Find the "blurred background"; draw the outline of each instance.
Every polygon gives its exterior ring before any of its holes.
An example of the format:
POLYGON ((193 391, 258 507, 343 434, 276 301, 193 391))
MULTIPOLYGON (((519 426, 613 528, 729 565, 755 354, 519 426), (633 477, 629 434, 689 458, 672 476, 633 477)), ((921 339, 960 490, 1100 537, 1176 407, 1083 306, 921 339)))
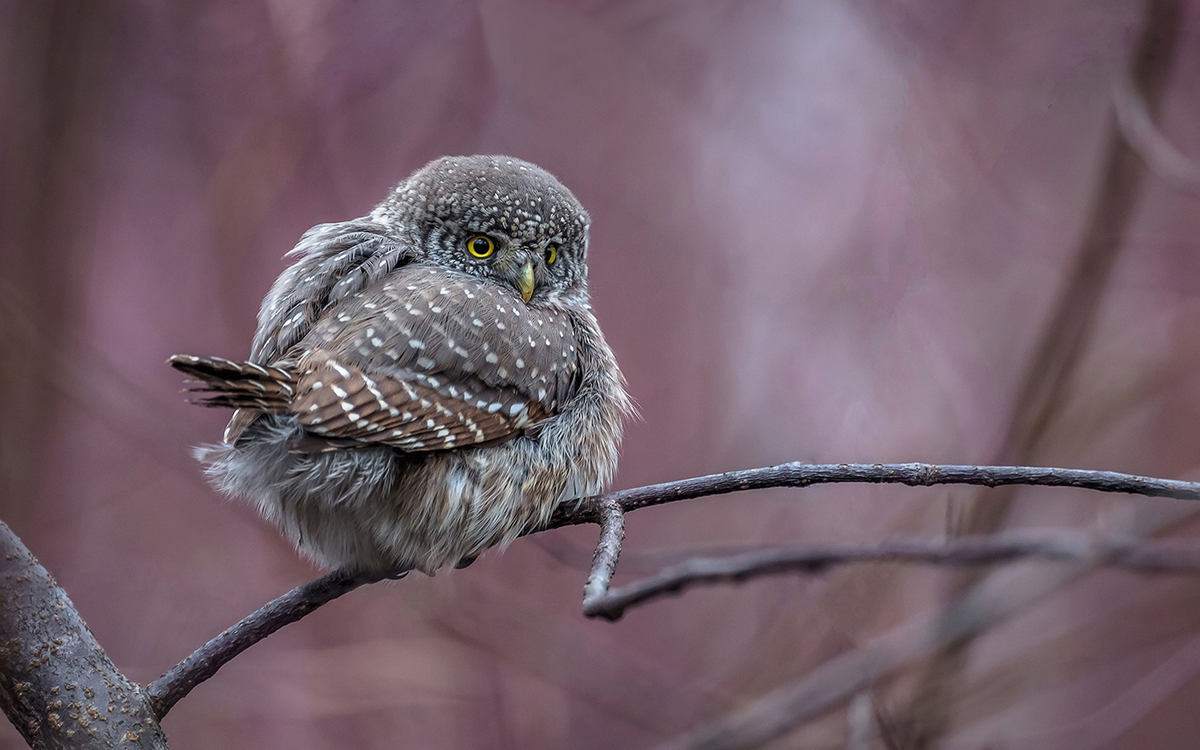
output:
MULTIPOLYGON (((627 434, 618 488, 782 461, 1030 462, 1200 480, 1200 252, 1200 183, 1181 153, 1200 160, 1200 3, 1157 0, 761 0, 537 0, 86 2, 14 0, 0 7, 0 514, 57 578, 120 668, 145 683, 269 598, 319 574, 249 510, 210 491, 189 451, 219 437, 227 414, 188 406, 165 359, 174 352, 246 356, 259 303, 297 237, 313 224, 362 216, 409 172, 441 154, 507 153, 544 165, 573 190, 594 217, 590 261, 594 305, 642 412, 627 434), (1138 98, 1122 97, 1126 136, 1117 131, 1113 93, 1137 89, 1159 130, 1137 129, 1138 98)), ((980 575, 912 566, 858 567, 700 589, 635 610, 617 624, 584 620, 579 600, 597 531, 589 526, 526 538, 464 570, 360 589, 254 647, 184 699, 163 722, 174 748, 649 748, 801 677, 818 665, 950 600, 980 575)), ((1076 580, 957 652, 915 663, 872 687, 876 748, 1193 748, 1200 725, 1200 582, 1103 570, 1076 580)), ((1115 513, 1167 512, 1162 533, 1200 540, 1200 526, 1174 504, 1061 490, 982 494, 964 489, 842 486, 709 498, 631 514, 618 583, 694 553, 764 544, 879 541, 900 534, 984 533, 1014 526, 1104 528, 1115 513)), ((774 743, 779 748, 845 747, 847 714, 841 706, 774 743)), ((22 746, 15 729, 1 724, 0 748, 22 746)))

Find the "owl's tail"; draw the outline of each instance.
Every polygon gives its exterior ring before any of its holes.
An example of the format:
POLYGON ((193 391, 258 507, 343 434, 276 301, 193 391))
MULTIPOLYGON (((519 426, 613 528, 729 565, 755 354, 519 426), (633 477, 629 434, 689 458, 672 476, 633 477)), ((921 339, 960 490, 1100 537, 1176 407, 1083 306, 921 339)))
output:
POLYGON ((204 395, 191 401, 202 406, 241 409, 253 409, 274 413, 286 412, 294 394, 295 374, 286 368, 243 361, 239 362, 217 357, 199 357, 188 355, 173 355, 167 363, 195 380, 186 390, 204 395))

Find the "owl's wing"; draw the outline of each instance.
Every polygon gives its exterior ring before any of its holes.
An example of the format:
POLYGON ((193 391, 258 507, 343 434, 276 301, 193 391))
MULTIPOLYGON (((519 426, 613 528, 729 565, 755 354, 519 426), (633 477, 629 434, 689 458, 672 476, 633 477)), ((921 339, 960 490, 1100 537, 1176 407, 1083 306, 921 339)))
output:
MULTIPOLYGON (((386 228, 366 217, 355 220, 317 225, 308 230, 285 257, 298 257, 297 261, 282 273, 264 299, 250 357, 251 362, 267 364, 277 361, 308 334, 312 327, 329 309, 408 261, 412 255, 404 246, 386 235, 386 228)), ((231 443, 262 414, 258 410, 240 409, 235 411, 225 431, 225 441, 231 443)))
POLYGON ((419 265, 401 267, 366 290, 352 295, 318 322, 303 342, 307 353, 300 362, 292 411, 306 432, 336 444, 385 444, 407 451, 443 450, 499 442, 516 437, 559 411, 575 392, 578 369, 574 329, 566 313, 526 306, 513 291, 452 270, 419 265))
POLYGON ((263 364, 277 361, 310 332, 315 323, 332 307, 364 289, 411 259, 411 250, 387 235, 384 226, 366 217, 350 221, 317 225, 308 230, 286 257, 298 257, 297 261, 281 274, 264 300, 259 313, 259 322, 252 346, 251 361, 263 364))

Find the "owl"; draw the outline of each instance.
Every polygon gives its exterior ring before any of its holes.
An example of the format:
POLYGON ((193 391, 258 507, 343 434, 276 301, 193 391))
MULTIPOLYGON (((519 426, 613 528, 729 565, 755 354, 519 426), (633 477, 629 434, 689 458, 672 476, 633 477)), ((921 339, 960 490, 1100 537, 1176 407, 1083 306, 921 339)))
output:
POLYGON ((614 474, 624 422, 632 410, 620 370, 590 308, 587 281, 588 216, 576 198, 553 175, 531 163, 505 156, 438 158, 403 181, 366 218, 316 226, 286 255, 295 262, 280 275, 263 302, 248 361, 176 354, 169 363, 192 378, 200 405, 235 409, 221 443, 196 450, 211 483, 225 494, 246 498, 305 555, 325 566, 367 570, 420 570, 429 574, 446 566, 466 564, 492 545, 502 545, 547 521, 559 503, 599 493, 614 474))

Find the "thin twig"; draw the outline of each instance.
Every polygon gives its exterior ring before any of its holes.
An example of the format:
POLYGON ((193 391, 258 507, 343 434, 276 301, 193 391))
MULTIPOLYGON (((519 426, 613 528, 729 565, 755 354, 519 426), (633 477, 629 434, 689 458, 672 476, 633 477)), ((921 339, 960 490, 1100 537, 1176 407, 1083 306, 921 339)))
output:
POLYGON ((715 474, 618 491, 572 503, 564 503, 541 531, 585 523, 600 523, 602 502, 612 500, 625 512, 676 501, 736 492, 777 487, 804 487, 821 484, 858 483, 902 484, 910 486, 930 486, 947 484, 995 487, 1009 485, 1072 487, 1097 491, 1191 500, 1200 500, 1200 483, 1148 477, 1105 471, 1019 466, 940 465, 917 463, 889 464, 812 464, 794 462, 774 466, 715 474))
POLYGON ((601 503, 602 515, 600 537, 593 558, 591 572, 584 588, 583 611, 587 617, 605 616, 603 606, 608 593, 609 585, 617 564, 625 531, 624 514, 619 504, 610 498, 601 503))
POLYGON ((209 641, 165 674, 152 682, 146 688, 156 715, 160 719, 198 684, 210 678, 226 663, 250 647, 286 625, 298 620, 321 606, 361 586, 402 575, 396 572, 364 572, 354 573, 339 569, 292 590, 268 603, 209 641))
POLYGON ((1006 532, 1000 535, 946 539, 913 538, 892 540, 872 545, 830 545, 759 549, 736 555, 714 558, 695 558, 667 568, 652 576, 609 591, 594 600, 588 615, 618 620, 627 609, 667 595, 679 593, 693 585, 743 581, 759 576, 802 573, 816 574, 844 564, 899 562, 964 566, 983 565, 1034 558, 1058 561, 1086 561, 1150 573, 1183 573, 1200 571, 1200 549, 1176 545, 1136 543, 1128 540, 1098 538, 1085 533, 1061 530, 1006 532))

